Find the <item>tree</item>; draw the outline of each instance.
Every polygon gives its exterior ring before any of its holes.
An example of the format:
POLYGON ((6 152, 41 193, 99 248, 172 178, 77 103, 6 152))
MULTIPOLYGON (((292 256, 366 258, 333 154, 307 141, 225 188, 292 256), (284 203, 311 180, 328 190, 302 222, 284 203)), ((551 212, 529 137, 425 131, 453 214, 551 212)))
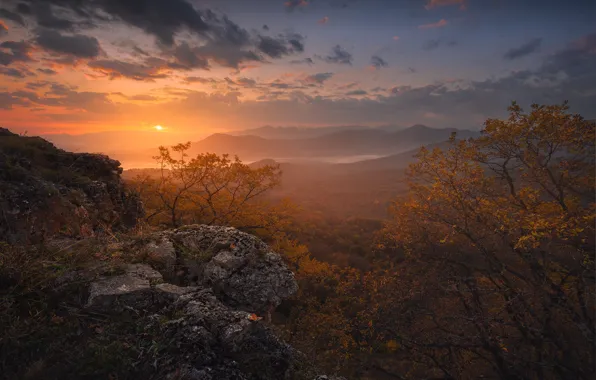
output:
POLYGON ((189 158, 190 143, 169 147, 159 147, 159 155, 154 157, 159 165, 159 173, 155 179, 148 175, 136 177, 134 185, 143 198, 148 209, 148 219, 177 227, 183 224, 194 223, 228 225, 243 228, 261 228, 267 223, 265 219, 271 216, 267 214, 260 196, 279 184, 281 175, 278 165, 266 165, 255 169, 242 163, 237 157, 230 159, 228 155, 219 156, 211 153, 202 153, 193 158, 189 158), (167 221, 163 218, 167 214, 167 221))
POLYGON ((392 205, 393 217, 384 230, 390 242, 409 254, 408 271, 425 276, 408 282, 418 290, 416 311, 420 318, 405 325, 403 318, 391 319, 394 313, 370 311, 387 339, 392 339, 409 349, 411 355, 446 378, 498 377, 504 379, 592 378, 595 364, 595 257, 594 234, 595 210, 595 123, 568 113, 568 104, 549 106, 533 105, 530 113, 526 113, 514 102, 507 120, 488 119, 481 138, 458 142, 453 135, 449 150, 421 148, 417 162, 410 167, 410 194, 392 205))

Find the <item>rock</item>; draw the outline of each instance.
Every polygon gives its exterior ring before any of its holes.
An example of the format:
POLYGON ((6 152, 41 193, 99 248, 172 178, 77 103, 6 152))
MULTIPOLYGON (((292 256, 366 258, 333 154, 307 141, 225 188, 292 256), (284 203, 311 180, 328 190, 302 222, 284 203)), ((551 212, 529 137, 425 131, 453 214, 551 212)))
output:
MULTIPOLYGON (((277 337, 271 327, 263 321, 262 312, 292 294, 297 288, 293 275, 280 257, 258 238, 231 228, 211 226, 193 226, 157 233, 139 240, 114 242, 113 250, 121 250, 136 258, 133 248, 146 253, 148 249, 170 258, 173 248, 177 261, 191 261, 195 263, 200 277, 195 286, 180 286, 163 281, 162 275, 147 264, 129 264, 116 271, 101 267, 73 276, 64 276, 68 279, 91 278, 85 308, 99 311, 116 319, 123 311, 133 309, 134 313, 126 313, 126 324, 134 324, 132 340, 138 340, 138 347, 147 347, 134 355, 134 361, 139 364, 127 378, 186 380, 263 380, 294 379, 341 380, 333 377, 315 377, 317 373, 300 353, 277 337)), ((111 331, 112 336, 119 336, 120 332, 111 331)), ((66 241, 59 244, 68 246, 66 241)))
POLYGON ((167 301, 173 301, 177 300, 180 296, 198 291, 200 289, 197 287, 181 287, 171 284, 167 283, 163 283, 155 286, 155 290, 159 297, 161 297, 167 301))
POLYGON ((125 308, 142 309, 146 309, 151 307, 153 303, 153 294, 152 283, 163 280, 161 275, 150 267, 142 264, 136 264, 127 266, 124 274, 113 276, 103 277, 91 283, 89 290, 89 296, 86 307, 90 308, 99 309, 107 311, 119 311, 125 308))
POLYGON ((0 211, 3 215, 3 223, 0 223, 0 241, 6 241, 10 243, 35 243, 59 236, 64 237, 89 237, 108 228, 114 231, 125 231, 134 227, 144 213, 142 203, 137 195, 127 191, 120 176, 122 171, 119 162, 104 155, 84 153, 71 153, 57 148, 49 142, 39 137, 30 137, 20 136, 3 129, 0 134, 0 211))
POLYGON ((151 259, 162 265, 164 270, 168 271, 172 271, 176 263, 176 252, 173 243, 169 240, 163 237, 155 242, 151 242, 146 245, 147 254, 151 257, 151 259))
POLYGON ((264 313, 280 304, 281 300, 297 292, 297 284, 292 273, 283 262, 282 258, 257 237, 229 227, 195 225, 161 233, 159 238, 170 240, 176 249, 177 254, 187 265, 188 272, 192 275, 191 279, 195 283, 213 288, 224 303, 253 312, 264 313))

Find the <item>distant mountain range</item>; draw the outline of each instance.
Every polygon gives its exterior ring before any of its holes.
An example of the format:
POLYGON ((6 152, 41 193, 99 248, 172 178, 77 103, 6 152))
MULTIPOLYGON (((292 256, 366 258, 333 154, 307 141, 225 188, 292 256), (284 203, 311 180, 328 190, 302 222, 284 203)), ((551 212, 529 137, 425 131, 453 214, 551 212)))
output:
POLYGON ((210 152, 220 154, 238 155, 243 161, 254 161, 268 158, 280 161, 287 161, 302 159, 325 161, 325 158, 356 156, 388 156, 414 149, 424 145, 442 142, 447 140, 453 132, 457 132, 457 137, 462 139, 479 136, 479 132, 449 128, 445 129, 436 129, 420 125, 416 125, 399 131, 368 128, 337 131, 315 137, 294 139, 270 139, 252 135, 241 135, 215 134, 192 144, 193 154, 204 152, 210 152))

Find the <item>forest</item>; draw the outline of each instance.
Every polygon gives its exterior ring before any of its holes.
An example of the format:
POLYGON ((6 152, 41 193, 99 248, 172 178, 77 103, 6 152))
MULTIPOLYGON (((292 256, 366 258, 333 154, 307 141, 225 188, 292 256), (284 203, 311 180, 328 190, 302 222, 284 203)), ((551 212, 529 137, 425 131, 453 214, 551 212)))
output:
MULTIPOLYGON (((272 323, 285 340, 326 371, 355 379, 592 379, 595 373, 595 322, 595 123, 570 112, 568 105, 533 105, 529 113, 513 102, 507 119, 487 119, 480 137, 459 138, 454 132, 448 143, 420 148, 404 174, 381 177, 394 184, 390 192, 382 192, 369 182, 369 192, 379 192, 347 214, 341 205, 332 211, 332 202, 322 198, 329 187, 313 185, 309 195, 277 191, 284 180, 284 171, 276 161, 245 165, 238 157, 208 153, 193 153, 190 143, 160 148, 155 157, 158 169, 124 173, 129 186, 140 195, 145 207, 147 228, 166 228, 192 224, 227 225, 255 234, 283 255, 298 279, 299 294, 277 307, 272 323), (389 214, 358 215, 357 210, 375 205, 382 209, 389 202, 389 214)), ((355 191, 343 204, 357 204, 360 193, 355 191)))

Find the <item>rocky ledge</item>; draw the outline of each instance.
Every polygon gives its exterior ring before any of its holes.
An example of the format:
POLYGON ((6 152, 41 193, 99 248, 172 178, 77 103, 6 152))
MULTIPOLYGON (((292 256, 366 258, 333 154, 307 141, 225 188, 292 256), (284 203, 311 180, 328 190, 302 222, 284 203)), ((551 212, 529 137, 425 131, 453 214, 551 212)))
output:
POLYGON ((0 241, 15 243, 41 242, 55 236, 74 237, 90 237, 103 230, 124 231, 134 227, 138 219, 143 217, 143 207, 137 195, 127 191, 121 178, 122 169, 119 162, 101 154, 73 153, 59 149, 49 142, 39 137, 28 137, 15 134, 0 127, 0 233, 0 241))
POLYGON ((336 378, 317 375, 315 370, 303 359, 300 353, 276 337, 267 321, 267 314, 298 289, 293 274, 283 262, 282 258, 258 238, 232 228, 198 225, 156 233, 136 240, 113 244, 108 248, 111 252, 143 262, 124 264, 115 269, 102 266, 67 274, 60 279, 58 287, 62 289, 72 283, 85 284, 87 297, 80 305, 83 310, 121 320, 125 314, 129 324, 138 326, 138 338, 150 337, 154 351, 142 351, 140 364, 130 370, 134 376, 129 378, 187 380, 300 379, 319 380, 336 378))

